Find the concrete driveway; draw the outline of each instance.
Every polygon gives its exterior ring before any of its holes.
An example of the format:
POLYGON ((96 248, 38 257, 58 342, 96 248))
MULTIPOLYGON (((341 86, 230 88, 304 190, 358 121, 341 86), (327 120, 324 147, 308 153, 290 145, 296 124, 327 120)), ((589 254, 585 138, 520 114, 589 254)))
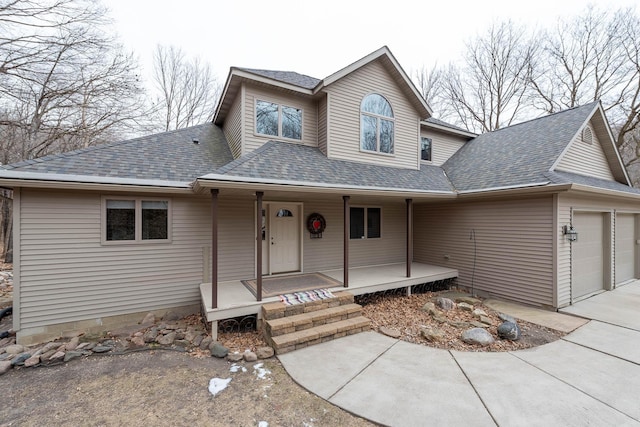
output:
POLYGON ((358 334, 278 356, 288 373, 302 386, 343 409, 378 423, 393 426, 477 426, 640 426, 640 281, 585 300, 563 311, 593 320, 558 341, 532 349, 500 353, 447 351, 404 342, 372 332, 358 334))

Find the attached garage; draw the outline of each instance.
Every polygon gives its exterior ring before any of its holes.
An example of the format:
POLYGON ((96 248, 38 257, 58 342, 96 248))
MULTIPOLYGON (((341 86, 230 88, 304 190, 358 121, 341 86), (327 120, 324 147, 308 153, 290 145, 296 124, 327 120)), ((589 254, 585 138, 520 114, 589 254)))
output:
POLYGON ((572 243, 572 300, 574 301, 605 289, 605 214, 598 212, 574 212, 573 221, 573 226, 580 233, 577 241, 572 243))
POLYGON ((616 214, 615 233, 615 279, 616 285, 622 284, 637 277, 636 272, 635 215, 631 214, 616 214))

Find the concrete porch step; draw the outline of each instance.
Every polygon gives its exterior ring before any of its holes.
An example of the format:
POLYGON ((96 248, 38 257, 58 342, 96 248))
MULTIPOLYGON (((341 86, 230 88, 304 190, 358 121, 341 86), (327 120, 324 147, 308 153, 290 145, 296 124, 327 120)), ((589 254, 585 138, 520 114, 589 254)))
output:
POLYGON ((283 354, 287 352, 335 339, 340 337, 370 330, 370 320, 362 315, 348 319, 337 321, 290 333, 273 337, 270 340, 276 354, 283 354))

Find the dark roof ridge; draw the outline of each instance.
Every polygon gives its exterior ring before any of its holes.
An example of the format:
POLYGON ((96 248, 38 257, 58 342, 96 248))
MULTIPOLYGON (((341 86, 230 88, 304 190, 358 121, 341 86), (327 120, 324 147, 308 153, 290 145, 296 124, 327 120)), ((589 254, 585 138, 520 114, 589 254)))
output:
POLYGON ((223 174, 229 172, 238 167, 242 165, 261 153, 267 150, 272 146, 276 144, 276 141, 270 140, 264 144, 256 149, 250 152, 215 170, 214 173, 223 174))
POLYGON ((511 129, 517 126, 528 124, 535 121, 554 117, 560 114, 567 113, 567 112, 583 108, 590 106, 593 108, 592 106, 601 102, 599 101, 592 101, 592 102, 582 105, 569 108, 552 113, 545 115, 537 117, 517 123, 485 133, 479 135, 484 135, 499 132, 503 130, 511 129))
POLYGON ((90 152, 109 148, 137 142, 152 136, 164 134, 165 135, 200 127, 205 126, 212 123, 207 122, 199 125, 196 125, 185 128, 176 129, 169 131, 162 132, 158 134, 145 135, 133 138, 100 144, 57 154, 52 154, 34 159, 29 159, 6 165, 6 169, 11 169, 44 162, 57 159, 90 152))

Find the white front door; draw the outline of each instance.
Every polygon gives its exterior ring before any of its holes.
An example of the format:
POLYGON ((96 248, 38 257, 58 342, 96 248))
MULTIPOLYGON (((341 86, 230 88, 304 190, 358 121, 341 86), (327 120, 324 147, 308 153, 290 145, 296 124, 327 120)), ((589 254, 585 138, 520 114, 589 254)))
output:
POLYGON ((301 252, 300 247, 301 225, 300 216, 301 212, 300 205, 295 203, 284 203, 270 202, 268 211, 269 213, 269 246, 270 274, 299 271, 301 270, 301 252))

